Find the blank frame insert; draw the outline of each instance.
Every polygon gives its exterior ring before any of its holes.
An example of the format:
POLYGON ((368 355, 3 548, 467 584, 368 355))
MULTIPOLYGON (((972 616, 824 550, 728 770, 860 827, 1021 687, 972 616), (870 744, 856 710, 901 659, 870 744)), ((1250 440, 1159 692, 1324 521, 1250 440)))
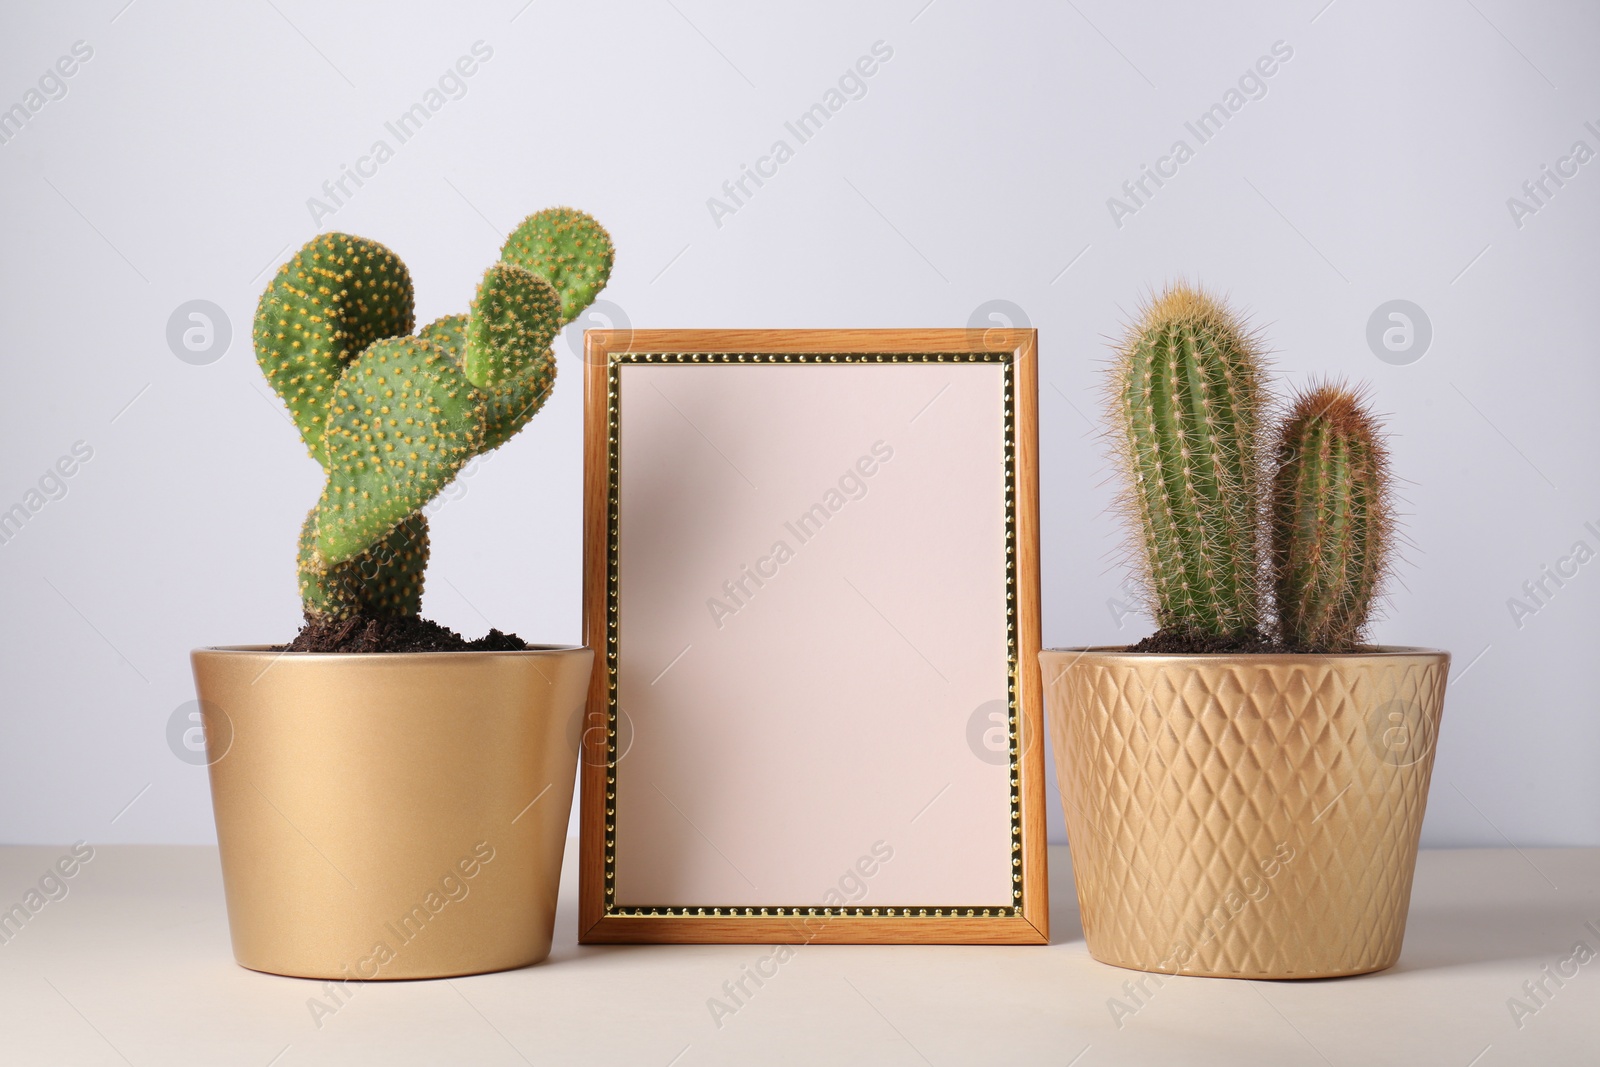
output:
POLYGON ((582 937, 587 941, 1046 941, 1039 687, 1033 331, 940 331, 592 331, 587 335, 586 634, 599 654, 584 735, 582 937))

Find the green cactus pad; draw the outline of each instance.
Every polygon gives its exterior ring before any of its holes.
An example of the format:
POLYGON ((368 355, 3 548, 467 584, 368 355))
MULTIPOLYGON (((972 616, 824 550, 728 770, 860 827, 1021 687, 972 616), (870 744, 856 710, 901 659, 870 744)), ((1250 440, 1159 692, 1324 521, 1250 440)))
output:
POLYGON ((488 406, 485 440, 482 451, 489 451, 505 443, 525 426, 542 407, 553 388, 556 364, 553 351, 547 349, 536 367, 522 374, 505 385, 490 391, 487 395, 488 406))
POLYGON ((1372 607, 1388 565, 1394 525, 1387 454, 1377 422, 1356 393, 1343 385, 1316 385, 1299 395, 1279 429, 1271 511, 1273 579, 1281 636, 1288 647, 1305 651, 1345 651, 1357 645, 1372 613, 1372 607))
POLYGON ((436 345, 448 352, 464 373, 465 334, 468 317, 462 313, 439 317, 416 331, 418 338, 436 345))
MULTIPOLYGON (((553 388, 557 366, 554 350, 548 348, 520 374, 489 390, 483 390, 486 399, 485 436, 480 451, 490 451, 507 442, 528 423, 540 409, 553 388)), ((459 367, 465 360, 467 315, 450 315, 436 320, 419 331, 419 336, 444 348, 459 367)))
POLYGON ((513 264, 497 263, 486 271, 473 302, 465 333, 465 354, 463 369, 468 379, 480 389, 495 389, 533 367, 549 347, 561 325, 561 301, 555 290, 545 279, 513 264))
POLYGON ((1202 292, 1177 286, 1152 301, 1122 346, 1111 384, 1114 434, 1128 479, 1124 505, 1139 530, 1138 549, 1152 607, 1160 628, 1198 634, 1239 635, 1257 631, 1262 621, 1259 519, 1261 514, 1260 427, 1265 400, 1264 372, 1255 341, 1228 309, 1202 292))
POLYGON ((307 616, 341 620, 357 616, 380 617, 419 615, 429 548, 427 519, 418 512, 401 521, 385 538, 357 558, 322 569, 318 567, 314 547, 317 513, 314 508, 303 525, 298 552, 299 591, 307 616))
POLYGON ((609 234, 595 219, 583 212, 568 208, 552 208, 529 216, 514 230, 501 249, 501 260, 521 267, 547 280, 561 296, 561 325, 575 319, 607 284, 615 253, 609 234))
POLYGON ((410 273, 396 255, 379 243, 340 233, 327 233, 309 240, 278 272, 259 300, 253 328, 257 360, 266 379, 286 404, 312 456, 327 465, 322 436, 329 402, 341 371, 373 341, 409 334, 414 327, 414 299, 410 273))
POLYGON ((318 506, 315 557, 323 568, 354 559, 387 535, 397 524, 430 501, 480 448, 484 438, 485 396, 470 384, 444 348, 418 338, 395 338, 374 343, 340 376, 328 414, 326 438, 329 478, 318 506))

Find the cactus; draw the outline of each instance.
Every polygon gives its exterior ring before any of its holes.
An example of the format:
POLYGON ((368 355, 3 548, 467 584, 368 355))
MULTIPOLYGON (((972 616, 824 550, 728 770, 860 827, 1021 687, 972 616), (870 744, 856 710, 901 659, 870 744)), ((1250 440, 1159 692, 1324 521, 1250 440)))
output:
POLYGON ((257 360, 268 381, 285 402, 308 450, 327 472, 323 493, 302 527, 298 556, 299 588, 308 622, 418 615, 429 548, 423 508, 474 456, 502 445, 527 423, 547 399, 556 373, 551 343, 561 326, 579 315, 606 283, 614 256, 610 238, 592 217, 561 207, 525 219, 505 245, 504 260, 487 269, 467 315, 444 316, 414 335, 414 298, 409 271, 394 253, 373 241, 338 233, 317 235, 282 267, 261 296, 253 328, 257 360))
POLYGON ((278 272, 261 296, 253 326, 257 361, 271 387, 281 396, 313 457, 323 461, 322 440, 324 414, 335 385, 346 366, 373 341, 411 333, 414 323, 414 295, 409 271, 396 255, 380 244, 342 233, 321 234, 308 242, 278 272))
POLYGON ((328 408, 324 441, 329 476, 316 513, 315 556, 324 564, 339 564, 359 556, 436 495, 481 448, 487 402, 442 348, 417 338, 397 337, 375 342, 351 363, 339 380, 328 408))
POLYGON ((1136 529, 1137 552, 1146 595, 1161 630, 1173 633, 1234 638, 1258 633, 1263 620, 1261 550, 1261 425, 1266 399, 1264 363, 1256 339, 1224 305, 1199 290, 1177 284, 1149 302, 1119 348, 1111 377, 1112 437, 1127 479, 1123 507, 1136 529))
POLYGON ((303 525, 298 558, 301 599, 308 615, 336 618, 417 615, 420 611, 423 577, 429 554, 426 517, 419 513, 410 515, 377 544, 357 558, 343 563, 325 566, 317 563, 314 547, 317 511, 313 508, 303 525))
MULTIPOLYGON (((553 386, 556 366, 553 350, 545 349, 522 373, 484 390, 488 407, 485 420, 486 440, 483 447, 485 451, 498 447, 520 430, 541 407, 553 386)), ((419 330, 419 336, 443 347, 458 365, 464 365, 466 354, 466 329, 468 316, 456 314, 442 317, 419 330)))
POLYGON ((1388 565, 1394 530, 1387 454, 1377 422, 1358 393, 1341 384, 1319 384, 1299 394, 1278 430, 1270 518, 1273 582, 1281 638, 1289 648, 1306 651, 1347 651, 1359 643, 1388 565))
POLYGON ((573 321, 594 299, 607 282, 613 261, 613 249, 608 235, 590 216, 568 208, 554 208, 537 213, 524 220, 508 238, 502 249, 501 260, 519 266, 548 280, 561 297, 561 326, 573 321))

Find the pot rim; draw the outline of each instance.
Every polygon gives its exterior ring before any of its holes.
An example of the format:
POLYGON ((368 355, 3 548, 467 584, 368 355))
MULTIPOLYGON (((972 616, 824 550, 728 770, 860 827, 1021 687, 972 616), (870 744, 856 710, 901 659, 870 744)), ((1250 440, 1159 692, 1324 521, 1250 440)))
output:
POLYGON ((197 657, 224 656, 238 656, 266 658, 290 657, 300 659, 323 661, 358 660, 377 660, 407 662, 443 658, 459 660, 489 657, 510 657, 514 658, 544 656, 554 653, 592 651, 591 646, 580 644, 575 645, 535 644, 523 650, 472 650, 409 652, 294 652, 280 650, 277 645, 247 645, 201 646, 191 650, 191 655, 197 657))
POLYGON ((1410 657, 1451 657, 1447 650, 1418 646, 1375 645, 1362 647, 1356 651, 1335 653, 1155 653, 1130 651, 1131 646, 1089 646, 1046 648, 1040 650, 1041 659, 1048 654, 1066 655, 1076 653, 1079 658, 1124 658, 1139 662, 1162 664, 1235 662, 1262 665, 1278 665, 1292 663, 1325 663, 1339 661, 1368 662, 1387 658, 1410 657))

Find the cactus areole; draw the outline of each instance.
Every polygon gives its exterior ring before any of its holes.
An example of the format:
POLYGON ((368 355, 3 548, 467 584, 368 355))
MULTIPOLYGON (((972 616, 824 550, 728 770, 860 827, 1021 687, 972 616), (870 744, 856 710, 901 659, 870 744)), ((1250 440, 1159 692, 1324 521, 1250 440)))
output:
MULTIPOLYGON (((374 241, 339 233, 318 234, 279 270, 259 299, 253 326, 257 362, 326 475, 324 490, 302 526, 298 557, 299 588, 307 625, 291 650, 401 650, 429 645, 428 635, 455 635, 418 619, 429 548, 424 508, 472 458, 506 443, 544 405, 557 371, 552 343, 560 328, 581 314, 607 282, 614 257, 609 235, 592 217, 565 207, 530 215, 507 239, 499 261, 486 270, 467 314, 445 316, 415 331, 412 278, 398 255, 374 241)), ((436 647, 505 647, 445 641, 436 647)))

